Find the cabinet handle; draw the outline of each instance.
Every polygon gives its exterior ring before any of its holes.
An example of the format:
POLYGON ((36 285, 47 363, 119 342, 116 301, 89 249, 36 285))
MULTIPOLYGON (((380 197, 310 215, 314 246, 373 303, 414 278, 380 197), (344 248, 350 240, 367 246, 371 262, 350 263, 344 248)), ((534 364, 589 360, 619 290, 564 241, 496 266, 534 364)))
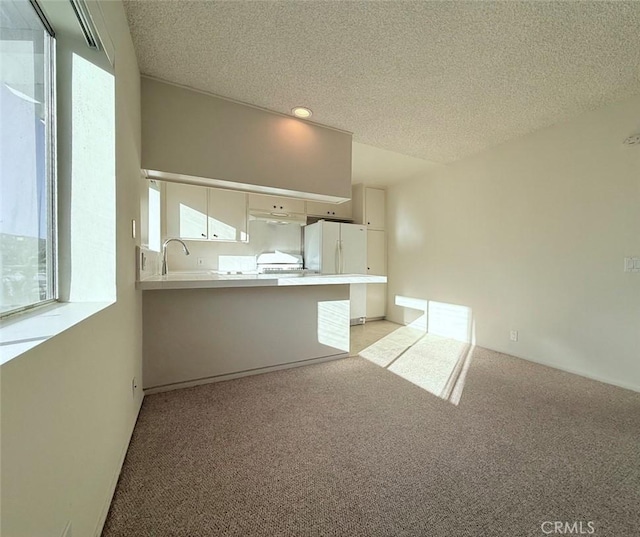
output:
POLYGON ((201 235, 202 237, 206 237, 206 236, 203 232, 201 235))
POLYGON ((218 235, 217 234, 213 234, 214 239, 215 238, 218 238, 218 235))
POLYGON ((368 225, 370 225, 370 222, 367 222, 368 225))

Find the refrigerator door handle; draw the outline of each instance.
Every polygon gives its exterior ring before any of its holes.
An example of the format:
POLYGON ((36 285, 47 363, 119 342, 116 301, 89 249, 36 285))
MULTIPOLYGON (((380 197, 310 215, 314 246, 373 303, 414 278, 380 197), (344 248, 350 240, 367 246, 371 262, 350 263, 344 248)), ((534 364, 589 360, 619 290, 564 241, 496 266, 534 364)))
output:
POLYGON ((336 240, 336 248, 335 252, 334 269, 336 274, 340 273, 341 258, 340 251, 341 253, 340 246, 340 240, 336 240))
POLYGON ((345 265, 343 246, 343 242, 341 239, 340 244, 340 262, 341 260, 340 273, 343 274, 344 272, 344 263, 345 265))

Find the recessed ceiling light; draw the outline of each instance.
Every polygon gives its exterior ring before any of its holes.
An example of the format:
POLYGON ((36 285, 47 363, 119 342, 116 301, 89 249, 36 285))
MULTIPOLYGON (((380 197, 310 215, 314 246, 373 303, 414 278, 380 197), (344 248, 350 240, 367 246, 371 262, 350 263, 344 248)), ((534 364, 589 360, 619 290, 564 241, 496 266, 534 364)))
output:
POLYGON ((312 112, 309 108, 303 107, 296 107, 292 109, 292 111, 293 115, 299 118, 303 118, 304 119, 308 118, 312 116, 312 112))

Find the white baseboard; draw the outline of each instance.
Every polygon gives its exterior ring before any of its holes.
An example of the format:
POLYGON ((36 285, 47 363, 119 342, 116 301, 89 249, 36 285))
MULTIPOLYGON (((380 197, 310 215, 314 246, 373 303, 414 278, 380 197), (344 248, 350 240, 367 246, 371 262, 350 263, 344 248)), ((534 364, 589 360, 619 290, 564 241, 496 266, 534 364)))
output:
POLYGON ((349 357, 349 353, 341 353, 334 355, 304 360, 300 361, 254 369, 232 373, 179 382, 159 386, 144 388, 144 394, 147 395, 212 383, 265 373, 292 368, 331 361, 349 357))
POLYGON ((94 537, 100 537, 103 531, 107 516, 109 511, 124 462, 131 440, 136 423, 140 413, 144 396, 144 391, 136 412, 127 440, 124 445, 120 455, 116 471, 115 471, 111 481, 107 497, 104 504, 103 508, 94 533, 94 537))
POLYGON ((488 350, 540 365, 580 376, 589 379, 636 392, 640 392, 640 386, 635 385, 614 379, 592 374, 581 370, 560 365, 542 360, 513 355, 505 352, 484 347, 488 350))
MULTIPOLYGON (((629 383, 619 380, 597 375, 575 368, 568 367, 544 360, 515 355, 505 351, 477 345, 477 347, 523 360, 562 371, 580 376, 589 379, 636 392, 640 392, 640 386, 629 383)), ((411 323, 402 322, 397 323, 406 326, 411 323)), ((399 322, 392 319, 387 319, 393 322, 399 322)))

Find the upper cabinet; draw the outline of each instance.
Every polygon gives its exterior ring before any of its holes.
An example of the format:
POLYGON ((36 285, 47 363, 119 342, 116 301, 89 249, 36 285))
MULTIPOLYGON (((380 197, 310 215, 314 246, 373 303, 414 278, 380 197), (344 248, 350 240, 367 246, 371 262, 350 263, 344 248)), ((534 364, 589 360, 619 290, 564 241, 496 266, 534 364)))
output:
POLYGON ((178 183, 168 182, 164 185, 165 193, 165 237, 178 238, 190 240, 202 240, 244 242, 248 241, 247 230, 247 195, 241 192, 178 183))
POLYGON ((324 217, 329 219, 350 220, 352 219, 352 203, 349 201, 337 204, 314 202, 306 201, 306 213, 310 216, 324 217))
POLYGON ((169 182, 165 183, 166 233, 166 238, 199 239, 208 239, 207 215, 207 188, 198 186, 169 182))
POLYGON ((248 242, 247 225, 247 195, 241 192, 219 189, 208 188, 208 236, 209 240, 216 240, 242 242, 248 242))
POLYGON ((378 230, 384 230, 386 217, 385 206, 385 202, 386 194, 385 190, 367 187, 361 184, 353 186, 353 215, 354 223, 360 223, 366 225, 369 229, 378 230))
POLYGON ((264 212, 276 215, 281 214, 285 215, 292 214, 304 214, 305 210, 305 204, 304 200, 274 196, 255 194, 249 194, 249 209, 264 212))
POLYGON ((385 229, 385 220, 386 216, 385 209, 385 191, 383 190, 371 188, 365 188, 365 224, 371 229, 376 229, 381 230, 385 229))
POLYGON ((142 167, 150 178, 176 180, 203 178, 213 187, 221 186, 220 181, 233 190, 258 191, 274 195, 289 195, 305 198, 305 193, 314 194, 312 198, 330 202, 349 200, 351 187, 352 137, 350 133, 304 121, 293 117, 238 103, 205 93, 142 77, 141 83, 142 147, 142 167))

